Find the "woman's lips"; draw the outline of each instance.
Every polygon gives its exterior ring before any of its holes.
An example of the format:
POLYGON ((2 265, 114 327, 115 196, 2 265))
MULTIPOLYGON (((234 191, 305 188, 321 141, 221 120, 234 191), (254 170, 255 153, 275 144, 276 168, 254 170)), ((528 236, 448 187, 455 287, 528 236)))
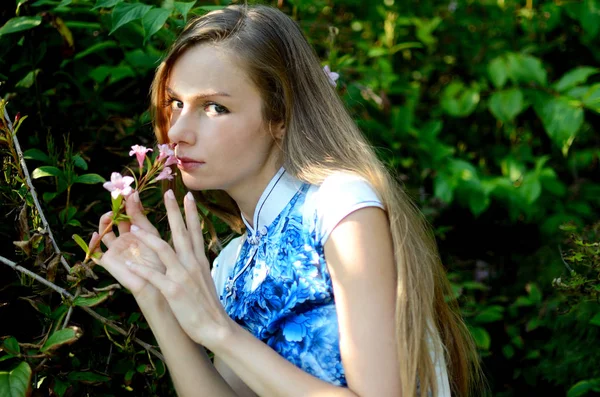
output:
POLYGON ((187 158, 177 158, 177 165, 179 169, 181 169, 185 171, 197 168, 205 164, 205 162, 201 161, 199 161, 187 158))

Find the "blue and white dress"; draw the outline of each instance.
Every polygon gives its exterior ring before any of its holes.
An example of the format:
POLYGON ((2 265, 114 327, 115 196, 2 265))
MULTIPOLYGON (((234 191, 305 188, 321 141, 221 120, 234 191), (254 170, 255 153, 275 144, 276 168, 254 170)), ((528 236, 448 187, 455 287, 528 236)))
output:
MULTIPOLYGON (((324 254, 324 245, 335 226, 350 213, 364 207, 384 208, 379 197, 369 183, 360 177, 345 173, 338 173, 329 177, 319 186, 303 183, 281 168, 267 186, 257 204, 252 227, 245 220, 247 232, 231 241, 214 261, 212 274, 220 300, 230 317, 293 364, 320 379, 339 386, 346 386, 346 381, 340 355, 338 322, 331 280, 324 254)), ((448 381, 442 356, 440 375, 445 375, 441 381, 447 385, 448 381)))

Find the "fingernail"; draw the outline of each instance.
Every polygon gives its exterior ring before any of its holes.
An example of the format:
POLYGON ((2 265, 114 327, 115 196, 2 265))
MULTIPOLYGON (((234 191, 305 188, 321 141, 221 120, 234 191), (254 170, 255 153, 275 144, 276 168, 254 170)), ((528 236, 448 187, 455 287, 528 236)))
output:
POLYGON ((105 214, 105 215, 109 217, 112 217, 113 213, 113 211, 110 211, 105 214))
POLYGON ((133 199, 135 203, 140 203, 140 199, 139 194, 136 190, 133 195, 133 199))
POLYGON ((93 232, 92 237, 92 239, 96 238, 98 235, 98 233, 97 232, 93 232))
POLYGON ((170 188, 166 193, 167 197, 169 197, 171 199, 175 199, 175 197, 173 192, 170 188))
POLYGON ((131 232, 135 232, 134 233, 139 231, 140 229, 139 227, 135 225, 131 225, 130 230, 131 232))
POLYGON ((188 192, 186 195, 187 200, 191 201, 189 202, 194 202, 194 198, 192 192, 188 192))

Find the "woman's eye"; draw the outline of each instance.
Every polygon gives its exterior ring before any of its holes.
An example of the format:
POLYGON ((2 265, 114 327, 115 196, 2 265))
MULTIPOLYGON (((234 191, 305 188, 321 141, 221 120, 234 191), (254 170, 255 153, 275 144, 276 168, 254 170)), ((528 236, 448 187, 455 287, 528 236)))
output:
POLYGON ((205 111, 210 114, 214 115, 218 115, 228 113, 228 111, 225 107, 215 103, 210 103, 205 106, 205 111))
POLYGON ((177 100, 173 100, 171 103, 172 110, 173 109, 183 109, 183 102, 177 100))

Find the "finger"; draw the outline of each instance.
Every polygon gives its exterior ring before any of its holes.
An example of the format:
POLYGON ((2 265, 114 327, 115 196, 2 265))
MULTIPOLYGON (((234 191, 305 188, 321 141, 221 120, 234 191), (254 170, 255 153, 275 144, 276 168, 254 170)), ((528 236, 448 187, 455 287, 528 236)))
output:
POLYGON ((126 213, 131 219, 130 223, 139 227, 157 236, 160 236, 158 231, 145 215, 143 206, 139 197, 139 193, 137 191, 127 197, 126 202, 126 213))
POLYGON ((90 248, 90 250, 93 246, 95 248, 92 251, 92 253, 100 252, 101 253, 102 251, 100 245, 100 236, 97 232, 93 232, 91 239, 88 245, 90 248))
POLYGON ((164 196, 164 201, 167 212, 168 219, 171 229, 173 238, 173 242, 175 250, 185 263, 190 260, 193 253, 187 229, 182 217, 180 209, 176 199, 172 190, 168 190, 164 196))
POLYGON ((121 220, 122 221, 119 221, 117 226, 119 233, 119 235, 121 235, 130 231, 131 224, 129 221, 125 221, 121 220))
POLYGON ((126 261, 127 266, 131 272, 144 279, 155 287, 167 298, 174 298, 183 288, 179 285, 170 279, 167 275, 163 274, 152 268, 134 263, 130 261, 126 261))
POLYGON ((99 228, 98 232, 101 236, 105 231, 108 227, 108 232, 102 237, 102 241, 108 248, 110 245, 116 238, 116 236, 112 230, 112 226, 110 226, 112 222, 112 211, 111 211, 101 216, 99 223, 99 228))
POLYGON ((179 275, 177 280, 183 280, 189 276, 181 263, 181 261, 177 254, 169 244, 161 238, 145 231, 146 230, 141 229, 134 225, 131 229, 131 232, 144 244, 156 254, 167 269, 179 275))
POLYGON ((195 254, 198 259, 204 259, 206 255, 204 249, 204 241, 201 223, 200 222, 200 218, 195 200, 191 192, 188 192, 185 197, 184 204, 187 228, 193 248, 195 254))

